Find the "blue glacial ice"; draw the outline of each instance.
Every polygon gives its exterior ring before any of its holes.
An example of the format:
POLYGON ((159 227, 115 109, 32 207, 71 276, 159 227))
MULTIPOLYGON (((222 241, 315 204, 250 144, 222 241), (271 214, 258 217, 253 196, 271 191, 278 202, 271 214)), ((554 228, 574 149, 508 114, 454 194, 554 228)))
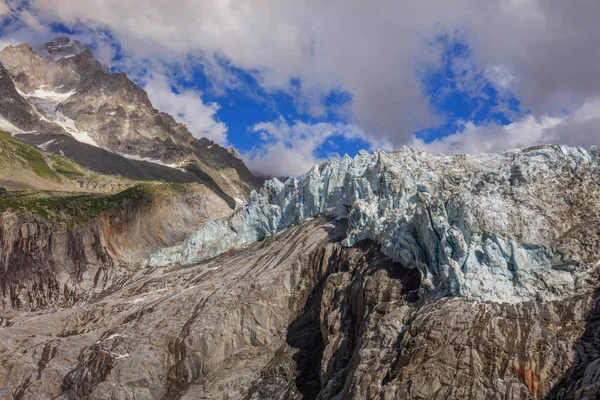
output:
POLYGON ((263 239, 310 218, 325 217, 347 220, 347 236, 342 244, 350 246, 366 238, 380 244, 384 254, 408 267, 417 268, 421 272, 423 292, 430 297, 461 296, 482 301, 515 302, 539 299, 558 299, 576 292, 591 268, 584 260, 568 259, 551 246, 556 236, 578 222, 565 217, 570 211, 563 198, 564 190, 586 190, 586 180, 592 180, 599 168, 597 147, 589 150, 559 146, 545 146, 526 150, 468 156, 435 156, 403 147, 400 151, 389 153, 378 151, 372 154, 362 150, 353 158, 346 156, 338 161, 315 166, 300 179, 291 178, 284 182, 270 179, 227 219, 207 222, 182 244, 161 250, 150 257, 149 266, 190 265, 263 239), (572 187, 574 179, 578 180, 581 189, 572 187))

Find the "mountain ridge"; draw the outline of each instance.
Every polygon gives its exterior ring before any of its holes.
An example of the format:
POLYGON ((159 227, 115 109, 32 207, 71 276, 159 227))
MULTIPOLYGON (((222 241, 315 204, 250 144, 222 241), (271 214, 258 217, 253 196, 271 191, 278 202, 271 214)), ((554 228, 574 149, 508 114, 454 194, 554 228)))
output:
POLYGON ((393 153, 362 151, 355 157, 316 166, 300 179, 270 180, 234 211, 206 185, 156 183, 136 186, 115 194, 0 193, 0 340, 0 400, 45 398, 93 400, 204 399, 284 400, 507 399, 577 398, 574 393, 599 394, 595 379, 600 351, 596 338, 600 333, 598 295, 600 232, 597 213, 600 188, 600 148, 541 147, 474 156, 435 156, 405 148, 393 153), (165 264, 152 262, 158 253, 165 264))
MULTIPOLYGON (((12 132, 19 139, 35 144, 44 143, 53 139, 52 135, 63 134, 83 143, 95 146, 126 157, 144 160, 172 167, 185 168, 191 165, 190 172, 201 171, 201 180, 208 175, 222 191, 232 198, 245 198, 251 190, 257 188, 262 181, 253 175, 235 153, 207 139, 195 139, 185 125, 176 122, 173 117, 154 108, 146 92, 127 77, 125 73, 110 73, 107 68, 95 59, 89 47, 66 37, 61 37, 45 44, 37 51, 27 44, 9 46, 0 52, 1 71, 0 88, 6 95, 0 102, 0 115, 17 129, 12 132)), ((58 153, 62 150, 54 145, 49 150, 58 153)))

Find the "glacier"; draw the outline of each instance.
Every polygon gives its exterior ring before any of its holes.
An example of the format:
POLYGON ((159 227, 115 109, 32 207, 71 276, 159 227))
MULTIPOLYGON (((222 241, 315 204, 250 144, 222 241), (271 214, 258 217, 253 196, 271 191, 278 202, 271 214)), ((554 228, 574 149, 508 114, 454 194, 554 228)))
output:
POLYGON ((404 147, 396 152, 360 152, 353 158, 346 156, 338 161, 317 165, 299 179, 291 178, 284 182, 274 179, 267 181, 259 191, 252 192, 245 203, 238 206, 230 218, 205 223, 190 237, 179 245, 157 251, 148 261, 149 266, 190 265, 271 236, 310 218, 323 217, 347 220, 347 235, 343 244, 348 247, 362 240, 377 241, 385 255, 406 266, 418 269, 422 277, 422 290, 425 297, 459 296, 484 301, 516 303, 536 299, 554 300, 576 293, 594 265, 576 254, 567 258, 564 249, 554 246, 558 238, 576 224, 585 222, 586 215, 573 216, 565 192, 598 199, 599 148, 584 149, 561 146, 540 146, 535 148, 480 155, 436 156, 404 147))

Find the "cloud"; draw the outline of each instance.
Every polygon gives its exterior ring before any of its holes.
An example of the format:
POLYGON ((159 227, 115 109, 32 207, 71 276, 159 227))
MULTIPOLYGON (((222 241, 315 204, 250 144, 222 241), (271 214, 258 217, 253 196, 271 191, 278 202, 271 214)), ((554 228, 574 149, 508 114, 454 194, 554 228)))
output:
POLYGON ((600 136, 600 99, 596 99, 587 102, 572 113, 554 117, 546 115, 540 117, 536 117, 530 114, 517 121, 507 125, 489 124, 477 126, 471 122, 465 122, 461 132, 427 143, 415 137, 408 145, 435 154, 443 153, 448 155, 463 154, 475 154, 485 152, 493 152, 505 149, 524 148, 544 144, 563 144, 568 143, 585 147, 596 144, 600 144, 598 140, 600 136))
POLYGON ((374 4, 363 0, 301 1, 271 0, 209 0, 198 2, 183 0, 146 0, 141 8, 139 0, 99 1, 59 0, 32 0, 32 9, 42 22, 60 21, 72 25, 82 24, 91 28, 110 29, 128 54, 139 57, 174 61, 191 54, 202 54, 209 60, 216 56, 225 58, 232 66, 251 72, 265 89, 290 93, 301 110, 315 116, 324 115, 326 95, 333 89, 350 93, 352 117, 372 140, 390 140, 396 147, 411 140, 413 131, 439 123, 421 84, 420 70, 438 67, 443 49, 435 45, 435 38, 445 34, 466 41, 472 51, 472 62, 500 88, 513 91, 537 117, 579 107, 600 91, 600 52, 594 51, 600 39, 600 25, 596 22, 600 11, 600 2, 580 0, 569 2, 562 0, 403 0, 382 0, 374 4), (290 83, 294 78, 302 82, 298 88, 290 83))
POLYGON ((275 121, 258 123, 252 127, 251 131, 259 135, 262 145, 242 154, 242 158, 253 172, 265 176, 297 176, 305 173, 314 165, 339 156, 338 154, 330 154, 326 157, 321 158, 316 155, 317 150, 329 139, 336 137, 342 137, 348 140, 363 139, 363 133, 356 125, 324 123, 309 124, 298 121, 290 124, 282 118, 275 121))
MULTIPOLYGON (((30 0, 28 11, 35 21, 29 21, 30 26, 60 22, 75 28, 96 43, 101 43, 94 32, 107 30, 120 45, 129 63, 142 66, 145 59, 168 63, 202 62, 213 86, 223 88, 240 85, 229 69, 240 69, 252 75, 266 91, 291 94, 299 111, 315 116, 338 115, 337 105, 326 105, 326 96, 333 91, 347 92, 351 101, 344 105, 343 117, 357 126, 370 143, 388 142, 394 147, 415 142, 413 132, 439 124, 442 120, 431 108, 429 95, 423 86, 423 72, 444 68, 443 55, 446 50, 437 39, 444 36, 449 44, 458 41, 468 45, 469 55, 462 65, 452 66, 469 72, 457 78, 456 87, 474 96, 481 90, 480 77, 484 77, 503 94, 509 93, 517 97, 529 115, 508 115, 516 122, 506 127, 486 123, 478 127, 467 121, 458 135, 427 145, 453 149, 493 149, 546 140, 562 140, 567 144, 593 144, 592 128, 574 118, 575 112, 591 105, 600 91, 600 52, 595 51, 600 40, 600 26, 597 22, 600 6, 599 1, 529 0, 381 0, 375 4, 361 0, 301 1, 273 0, 208 0, 195 2, 186 0, 146 0, 141 7, 139 0, 100 1, 58 0, 30 0), (547 125, 556 120, 562 121, 557 127, 564 130, 568 124, 578 127, 566 135, 555 131, 547 125), (540 130, 541 136, 523 131, 524 129, 540 130), (462 140, 469 136, 472 146, 462 140)), ((111 59, 111 49, 100 46, 104 58, 111 59)), ((202 104, 210 116, 215 108, 202 104)), ((22 24, 26 26, 28 17, 21 15, 22 24)))
MULTIPOLYGON (((430 153, 451 155, 462 154, 475 154, 547 144, 568 144, 586 147, 597 144, 600 136, 600 97, 587 102, 570 114, 563 113, 559 116, 544 115, 539 117, 529 114, 508 125, 491 124, 477 125, 471 122, 463 122, 461 130, 457 133, 428 143, 414 136, 407 143, 408 147, 417 148, 430 153)), ((339 158, 340 154, 330 154, 320 158, 316 155, 320 147, 329 141, 335 142, 336 136, 349 140, 365 140, 366 136, 358 125, 324 123, 310 124, 297 121, 291 124, 281 118, 275 121, 259 123, 252 127, 252 132, 258 134, 263 144, 242 155, 244 160, 253 172, 267 176, 296 176, 306 173, 313 165, 322 163, 333 158, 339 158)), ((370 150, 378 149, 391 150, 391 143, 380 142, 371 144, 370 150)))
POLYGON ((50 34, 50 29, 46 26, 41 23, 27 10, 23 9, 17 13, 17 18, 24 23, 27 27, 36 32, 47 35, 50 34))
POLYGON ((265 1, 242 0, 238 1, 210 0, 200 2, 149 0, 139 7, 139 1, 123 0, 119 2, 55 0, 34 0, 32 4, 39 17, 46 22, 59 20, 64 23, 111 30, 128 54, 142 58, 164 59, 175 62, 190 54, 216 55, 228 61, 233 66, 250 72, 267 91, 283 91, 294 96, 298 108, 314 116, 323 116, 325 112, 325 98, 333 90, 348 91, 352 97, 351 110, 354 118, 376 141, 388 137, 398 144, 410 137, 409 132, 437 121, 419 80, 418 72, 419 64, 435 62, 440 49, 423 43, 436 33, 436 20, 445 13, 439 9, 453 9, 442 2, 410 2, 384 1, 377 7, 363 1, 336 0, 325 2, 314 0, 299 2, 269 0, 265 1), (293 80, 301 82, 299 86, 292 85, 293 80))
POLYGON ((0 0, 0 17, 2 17, 9 13, 10 9, 4 0, 0 0))
POLYGON ((205 137, 214 141, 222 145, 227 145, 227 126, 216 119, 216 114, 220 108, 218 104, 214 103, 204 103, 201 98, 199 92, 192 90, 179 89, 175 93, 167 76, 159 72, 155 73, 150 73, 142 78, 144 88, 153 104, 159 110, 170 114, 179 122, 184 123, 192 134, 196 137, 205 137))
MULTIPOLYGON (((165 73, 166 69, 158 62, 151 63, 134 60, 126 56, 117 62, 127 69, 142 82, 154 106, 160 110, 169 113, 179 122, 186 124, 191 133, 197 137, 206 137, 222 145, 227 145, 227 126, 215 118, 220 106, 215 103, 204 103, 201 97, 202 93, 191 90, 181 90, 173 91, 171 83, 165 73)), ((11 12, 15 22, 7 26, 7 30, 0 40, 0 48, 25 42, 35 47, 48 41, 51 31, 33 13, 26 9, 21 9, 11 12)), ((110 65, 115 55, 115 44, 113 39, 104 33, 87 30, 70 35, 74 39, 94 46, 94 52, 97 59, 105 64, 110 65)), ((5 3, 0 3, 0 13, 2 8, 5 3)))

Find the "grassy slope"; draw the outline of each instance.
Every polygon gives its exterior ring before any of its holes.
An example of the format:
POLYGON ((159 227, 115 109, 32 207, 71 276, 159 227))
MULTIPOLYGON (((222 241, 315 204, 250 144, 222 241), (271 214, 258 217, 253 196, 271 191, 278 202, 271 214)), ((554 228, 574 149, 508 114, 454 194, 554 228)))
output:
POLYGON ((100 175, 91 172, 63 157, 45 152, 37 148, 20 142, 7 133, 0 131, 0 176, 14 181, 26 181, 25 188, 38 185, 41 190, 17 190, 0 192, 0 212, 9 211, 20 213, 32 213, 48 221, 65 223, 69 225, 90 220, 105 211, 119 210, 133 203, 141 202, 157 194, 176 195, 187 191, 192 185, 155 182, 138 182, 117 177, 100 175), (74 181, 100 182, 109 184, 115 182, 117 187, 123 186, 128 188, 118 193, 82 192, 76 189, 78 185, 73 185, 74 181), (53 190, 43 190, 49 188, 53 190))
POLYGON ((135 185, 137 181, 132 180, 118 176, 103 175, 90 171, 65 157, 47 152, 35 147, 21 142, 5 132, 0 131, 0 187, 5 186, 10 190, 20 190, 24 189, 62 191, 91 192, 110 192, 119 187, 124 188, 135 185), (83 185, 82 183, 93 183, 93 185, 83 185))
POLYGON ((54 182, 60 182, 64 179, 75 179, 85 176, 84 172, 76 165, 64 157, 43 152, 34 147, 22 143, 7 133, 0 131, 0 163, 31 172, 40 178, 54 182))

